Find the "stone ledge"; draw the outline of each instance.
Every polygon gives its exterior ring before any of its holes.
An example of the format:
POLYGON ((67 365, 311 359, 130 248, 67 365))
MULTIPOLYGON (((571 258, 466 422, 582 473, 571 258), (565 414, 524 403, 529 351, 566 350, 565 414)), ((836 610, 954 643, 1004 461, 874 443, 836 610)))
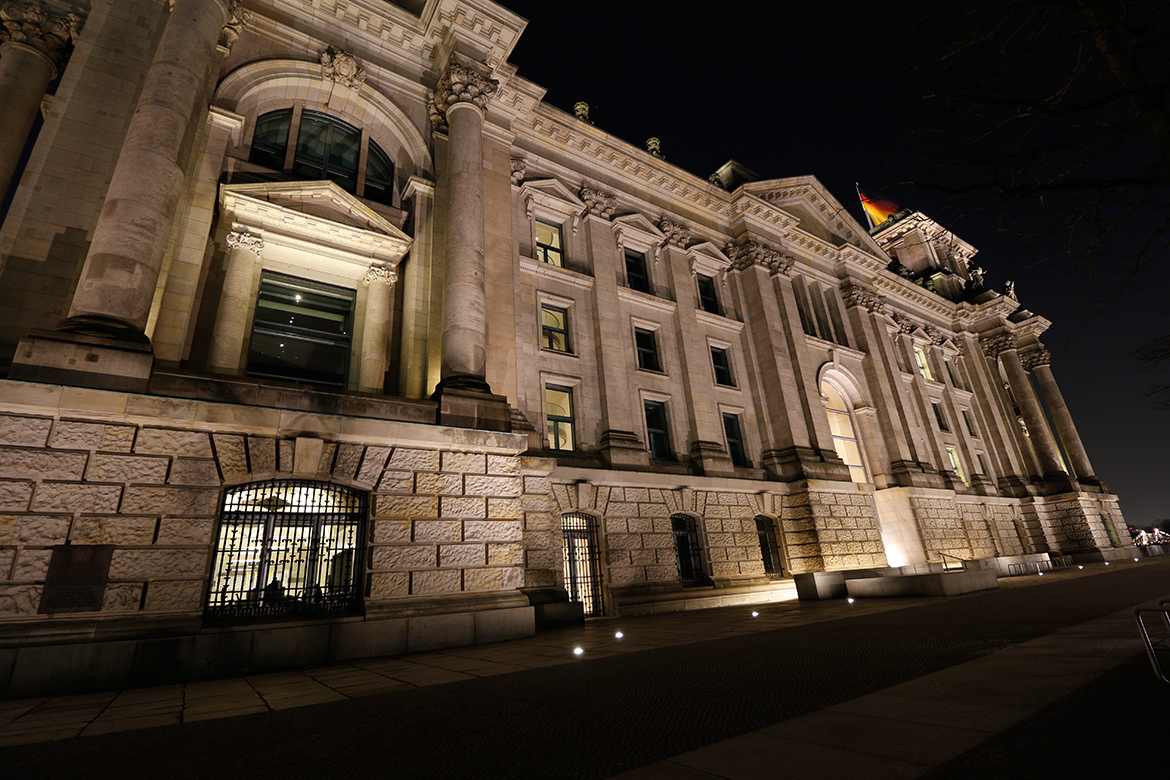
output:
POLYGON ((885 577, 876 577, 848 580, 845 584, 849 597, 870 598, 924 596, 949 596, 978 591, 996 589, 998 585, 996 573, 990 569, 885 577))

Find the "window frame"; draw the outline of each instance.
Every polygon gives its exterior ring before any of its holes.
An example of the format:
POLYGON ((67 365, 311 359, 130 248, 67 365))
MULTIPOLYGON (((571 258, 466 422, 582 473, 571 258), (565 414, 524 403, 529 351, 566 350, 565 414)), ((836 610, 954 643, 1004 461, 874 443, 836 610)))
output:
POLYGON ((646 443, 652 460, 667 462, 673 462, 677 460, 677 456, 673 450, 671 442, 669 409, 667 400, 643 397, 643 417, 646 428, 646 443), (651 426, 651 411, 661 414, 661 426, 651 426))
POLYGON ((951 433, 952 429, 949 425, 944 413, 941 402, 931 400, 931 404, 933 408, 938 430, 945 433, 951 433))
POLYGON ((637 363, 639 370, 651 371, 657 373, 663 373, 661 357, 657 341, 657 330, 634 324, 634 343, 637 363))
POLYGON ((746 455, 746 445, 741 413, 721 410, 726 446, 733 465, 746 468, 751 467, 751 462, 746 455), (729 421, 735 425, 737 436, 733 437, 728 427, 729 421))
POLYGON ((570 318, 569 307, 546 301, 541 301, 539 305, 540 311, 540 337, 541 349, 562 354, 574 354, 572 347, 573 341, 570 331, 570 318), (545 324, 545 311, 559 313, 562 317, 562 328, 557 328, 545 324), (563 337, 564 349, 559 349, 552 345, 549 333, 560 333, 563 337))
POLYGON ((715 344, 709 344, 709 349, 715 384, 721 387, 734 388, 738 387, 735 381, 735 375, 732 368, 730 349, 727 347, 715 344), (722 371, 726 376, 726 381, 721 380, 719 363, 716 359, 716 353, 721 354, 723 361, 722 371))
POLYGON ((914 343, 913 348, 915 359, 919 374, 925 379, 929 381, 936 381, 930 368, 928 355, 925 347, 914 343))
POLYGON ((654 295, 654 288, 649 269, 646 252, 628 247, 623 247, 623 271, 627 288, 649 295, 654 295), (635 265, 640 266, 640 273, 641 285, 636 285, 631 279, 631 260, 636 260, 635 265))
POLYGON ((535 259, 539 262, 554 267, 565 268, 565 247, 564 228, 563 224, 550 221, 536 216, 533 220, 533 242, 535 259), (554 231, 559 246, 554 246, 546 243, 542 243, 538 227, 542 225, 554 231), (555 261, 551 258, 555 255, 555 261))
POLYGON ((575 394, 576 386, 545 381, 543 385, 542 399, 545 419, 545 443, 548 450, 560 452, 572 452, 578 448, 578 433, 575 422, 577 400, 575 394), (550 390, 554 392, 561 392, 567 395, 569 408, 567 416, 561 415, 554 416, 550 414, 548 394, 550 390), (567 448, 556 443, 560 438, 561 425, 567 426, 570 444, 567 448), (557 441, 550 441, 550 436, 553 432, 553 424, 558 435, 552 436, 557 441))
POLYGON ((696 287, 698 296, 699 309, 705 312, 720 316, 724 316, 718 293, 715 277, 701 272, 695 272, 696 287), (710 290, 705 293, 704 286, 709 285, 710 290))
POLYGON ((945 450, 953 470, 964 484, 970 486, 969 480, 965 473, 957 447, 950 446, 946 446, 945 450))
POLYGON ((686 513, 675 513, 670 516, 672 537, 675 553, 679 584, 685 586, 699 586, 709 583, 710 579, 705 570, 703 559, 703 546, 699 535, 698 522, 693 515, 686 513), (685 546, 680 544, 680 537, 686 540, 685 546))

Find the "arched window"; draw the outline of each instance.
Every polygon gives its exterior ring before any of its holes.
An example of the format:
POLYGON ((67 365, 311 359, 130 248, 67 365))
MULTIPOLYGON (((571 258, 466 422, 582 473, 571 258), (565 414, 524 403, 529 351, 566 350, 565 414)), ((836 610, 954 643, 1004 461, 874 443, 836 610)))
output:
POLYGON ((582 603, 585 616, 597 616, 603 614, 600 560, 596 519, 587 513, 573 512, 562 515, 563 554, 565 587, 569 594, 570 601, 582 603))
POLYGON ((858 483, 867 483, 869 479, 864 464, 851 410, 840 390, 828 380, 821 380, 820 391, 827 400, 826 409, 835 450, 848 467, 852 481, 858 483))
POLYGON ((360 607, 360 577, 367 499, 363 493, 332 484, 298 480, 275 480, 231 488, 225 495, 206 610, 209 616, 233 618, 346 614, 360 607))
POLYGON ((371 200, 392 206, 394 167, 388 155, 358 128, 334 117, 314 111, 302 111, 299 123, 294 126, 294 109, 284 109, 265 114, 258 118, 252 144, 250 162, 289 174, 297 179, 312 180, 329 179, 348 191, 371 200), (290 159, 290 145, 293 151, 290 159))
POLYGON ((680 584, 695 585, 707 583, 707 578, 702 569, 700 542, 695 517, 683 514, 671 515, 673 538, 680 584))

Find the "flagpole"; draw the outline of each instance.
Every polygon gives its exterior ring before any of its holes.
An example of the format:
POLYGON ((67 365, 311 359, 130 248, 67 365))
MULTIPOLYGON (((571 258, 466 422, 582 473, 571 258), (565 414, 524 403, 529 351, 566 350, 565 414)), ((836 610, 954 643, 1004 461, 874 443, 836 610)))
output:
POLYGON ((855 182, 855 185, 859 199, 863 206, 863 213, 865 214, 868 225, 871 230, 875 227, 872 218, 867 209, 864 208, 864 197, 861 192, 859 182, 855 182))

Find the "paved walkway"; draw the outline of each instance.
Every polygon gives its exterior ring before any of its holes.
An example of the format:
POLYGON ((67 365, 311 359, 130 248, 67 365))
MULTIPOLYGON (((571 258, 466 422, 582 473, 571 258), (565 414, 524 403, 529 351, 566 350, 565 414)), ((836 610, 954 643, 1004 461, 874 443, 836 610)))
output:
POLYGON ((1142 651, 1127 607, 1170 593, 1170 560, 1144 559, 1140 563, 1098 564, 1045 575, 1001 580, 1001 591, 953 599, 900 599, 778 604, 691 613, 600 621, 510 642, 339 664, 290 672, 94 694, 0 702, 0 762, 24 777, 52 776, 81 761, 102 761, 100 776, 134 776, 143 766, 116 762, 156 756, 152 777, 198 777, 210 767, 248 771, 264 746, 264 766, 291 776, 329 774, 338 744, 346 745, 347 772, 385 765, 387 754, 400 777, 446 777, 448 762, 478 777, 765 778, 825 771, 867 778, 947 777, 989 744, 1010 767, 1021 749, 1006 738, 1019 728, 1042 734, 1044 713, 1062 705, 1093 711, 1092 699, 1070 706, 1064 699, 1121 668, 1146 706, 1164 710, 1167 695, 1136 656, 1142 651))

